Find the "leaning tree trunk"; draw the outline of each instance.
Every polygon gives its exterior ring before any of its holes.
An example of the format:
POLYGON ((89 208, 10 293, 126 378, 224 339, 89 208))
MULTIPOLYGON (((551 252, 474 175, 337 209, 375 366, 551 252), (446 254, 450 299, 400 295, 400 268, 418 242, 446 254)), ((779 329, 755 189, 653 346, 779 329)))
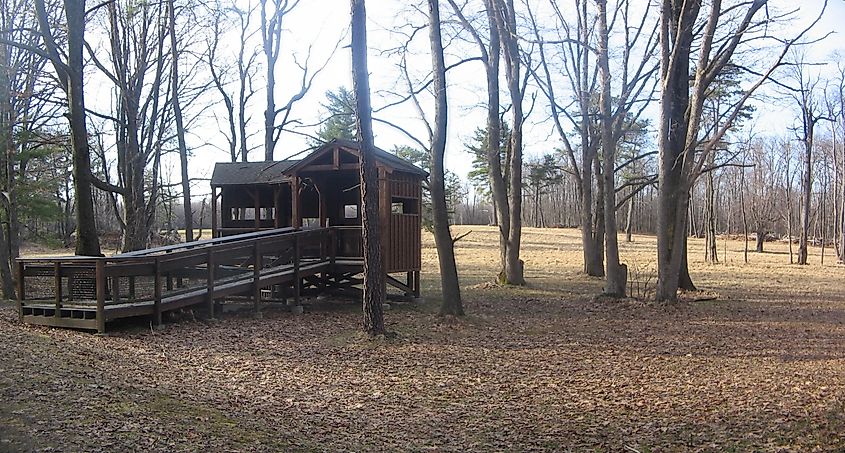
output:
POLYGON ((429 38, 431 50, 433 74, 433 86, 436 100, 434 129, 432 134, 430 190, 431 194, 434 225, 434 235, 439 260, 443 300, 440 309, 441 314, 462 316, 464 312, 461 299, 460 288, 454 253, 454 242, 450 233, 444 174, 444 158, 447 136, 447 113, 446 72, 441 34, 440 21, 439 0, 429 0, 429 38))
POLYGON ((360 165, 362 204, 362 239, 364 254, 363 303, 363 330, 371 336, 385 334, 383 314, 383 306, 386 296, 386 282, 384 270, 379 221, 379 185, 376 163, 374 157, 374 144, 367 58, 366 13, 365 0, 351 0, 352 62, 353 90, 355 94, 356 114, 358 136, 361 140, 360 165))

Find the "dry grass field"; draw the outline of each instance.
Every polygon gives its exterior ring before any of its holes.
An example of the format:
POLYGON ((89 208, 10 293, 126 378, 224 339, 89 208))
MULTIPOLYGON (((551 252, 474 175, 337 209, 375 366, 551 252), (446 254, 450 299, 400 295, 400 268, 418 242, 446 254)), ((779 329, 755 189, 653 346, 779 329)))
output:
MULTIPOLYGON (((582 276, 578 231, 526 229, 523 248, 528 288, 501 288, 490 284, 497 265, 496 232, 488 227, 460 227, 474 231, 458 243, 458 256, 468 317, 460 319, 438 317, 436 257, 429 237, 424 250, 424 304, 394 303, 385 317, 396 338, 371 340, 358 335, 359 311, 355 302, 313 302, 303 316, 270 309, 262 319, 230 314, 212 322, 185 318, 154 332, 142 320, 122 326, 109 336, 18 325, 12 306, 0 308, 0 451, 631 451, 845 451, 845 269, 829 254, 823 267, 815 249, 809 267, 789 266, 785 244, 767 243, 768 253, 749 253, 749 265, 743 262, 741 241, 719 242, 720 265, 703 263, 703 241, 690 241, 691 275, 705 296, 667 307, 636 300, 614 301, 595 299, 602 281, 582 276)), ((653 282, 655 239, 637 236, 632 244, 622 243, 622 255, 644 292, 653 282)))

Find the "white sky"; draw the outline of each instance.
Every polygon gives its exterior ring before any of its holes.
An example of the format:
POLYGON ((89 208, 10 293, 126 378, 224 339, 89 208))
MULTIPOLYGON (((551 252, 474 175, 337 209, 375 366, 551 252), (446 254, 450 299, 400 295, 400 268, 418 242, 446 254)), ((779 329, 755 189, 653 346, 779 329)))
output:
MULTIPOLYGON (((303 58, 309 46, 313 46, 313 61, 319 62, 326 58, 338 39, 345 35, 344 44, 348 44, 349 0, 304 0, 287 19, 280 64, 277 69, 277 103, 284 102, 298 86, 300 73, 290 62, 293 52, 303 58)), ((482 126, 485 119, 483 103, 486 99, 483 70, 477 61, 449 72, 449 134, 446 159, 448 168, 463 176, 471 169, 471 157, 463 151, 465 143, 477 127, 482 126)), ((381 50, 396 46, 402 39, 400 31, 410 23, 422 25, 425 20, 424 14, 411 12, 403 1, 371 0, 367 2, 371 83, 374 109, 385 104, 386 100, 377 93, 394 89, 398 74, 395 57, 387 58, 379 55, 381 50)), ((316 123, 325 112, 319 105, 325 101, 324 92, 342 86, 351 87, 351 71, 348 47, 339 49, 323 73, 318 76, 310 93, 295 106, 293 115, 306 124, 316 123)), ((228 160, 224 137, 218 133, 219 127, 210 120, 198 124, 190 131, 193 136, 188 146, 195 146, 190 164, 192 177, 209 178, 214 162, 228 160), (217 143, 222 150, 199 145, 206 141, 217 143)), ((531 155, 551 151, 559 145, 554 136, 549 136, 550 126, 528 124, 526 130, 526 154, 531 155)), ((768 101, 757 109, 762 113, 756 123, 777 130, 789 125, 792 116, 785 103, 768 101)), ((425 143, 424 131, 411 104, 376 114, 399 124, 415 133, 425 143)), ((845 23, 845 1, 831 0, 825 16, 813 34, 817 36, 841 28, 845 23)), ((422 79, 431 63, 427 50, 427 30, 422 30, 416 37, 415 55, 410 59, 415 75, 422 79)), ((402 134, 384 125, 375 124, 376 144, 386 150, 400 144, 415 145, 402 134)), ((822 0, 801 1, 771 0, 770 4, 782 8, 801 8, 801 21, 808 21, 817 15, 822 0)), ((306 139, 299 135, 284 133, 275 152, 278 160, 306 148, 306 139)), ((833 51, 840 50, 845 56, 845 43, 841 35, 833 35, 823 43, 813 47, 811 55, 814 59, 828 59, 833 51)), ((256 131, 263 126, 263 93, 254 96, 251 128, 256 131)), ((544 117, 545 100, 538 94, 536 112, 531 119, 544 117)), ((207 181, 197 181, 194 192, 200 198, 209 191, 207 181)), ((105 105, 107 93, 93 91, 94 104, 105 105)), ((264 153, 259 147, 250 154, 255 161, 264 153)), ((252 145, 259 146, 263 136, 258 132, 252 145)), ((172 176, 178 179, 178 167, 172 162, 172 176)), ((442 15, 446 15, 449 5, 441 1, 442 15)), ((457 59, 447 57, 447 65, 457 59)), ((507 103, 507 97, 503 92, 502 103, 507 103)))

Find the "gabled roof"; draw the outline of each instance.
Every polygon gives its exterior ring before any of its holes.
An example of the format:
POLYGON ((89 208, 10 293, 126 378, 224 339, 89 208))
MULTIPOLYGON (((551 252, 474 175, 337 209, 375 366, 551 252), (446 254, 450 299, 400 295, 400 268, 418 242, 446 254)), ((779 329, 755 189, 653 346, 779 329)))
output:
MULTIPOLYGON (((336 147, 344 148, 356 152, 360 152, 360 142, 347 139, 341 139, 337 138, 325 143, 300 161, 290 166, 287 172, 292 173, 307 165, 317 157, 323 153, 336 147)), ((376 147, 374 148, 376 160, 383 164, 396 170, 407 172, 418 175, 423 178, 428 177, 428 172, 418 167, 412 163, 394 154, 376 147)))
POLYGON ((298 160, 281 160, 283 161, 265 162, 221 162, 216 164, 211 179, 211 186, 236 185, 242 185, 259 183, 268 184, 278 184, 287 182, 290 178, 287 174, 287 170, 295 164, 299 162, 298 160))

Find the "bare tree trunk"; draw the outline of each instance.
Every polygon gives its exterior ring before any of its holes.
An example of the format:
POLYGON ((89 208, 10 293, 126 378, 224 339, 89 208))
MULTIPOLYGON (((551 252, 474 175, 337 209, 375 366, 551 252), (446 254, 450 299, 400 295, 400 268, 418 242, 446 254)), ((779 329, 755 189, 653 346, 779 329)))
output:
POLYGON ((170 37, 172 74, 171 78, 172 90, 171 99, 176 129, 181 169, 183 200, 183 212, 185 220, 185 238, 186 242, 194 241, 193 226, 193 215, 191 201, 191 191, 188 170, 188 153, 185 138, 185 131, 182 112, 179 99, 179 79, 178 68, 179 54, 176 41, 175 0, 168 1, 170 37))
POLYGON ((67 63, 63 64, 51 30, 43 0, 34 0, 39 20, 39 27, 52 62, 67 94, 68 114, 71 132, 71 145, 73 152, 73 160, 74 198, 76 202, 76 241, 75 254, 82 256, 101 256, 99 241, 94 221, 95 213, 93 202, 90 163, 90 157, 84 100, 83 72, 84 68, 83 54, 85 19, 85 0, 63 0, 67 22, 67 63))
MULTIPOLYGON (((802 179, 802 201, 800 221, 800 231, 798 257, 798 265, 804 265, 808 264, 808 239, 810 227, 810 222, 812 194, 812 159, 813 147, 812 128, 809 123, 810 129, 805 137, 804 142, 805 151, 804 156, 804 171, 802 179)), ((805 117, 808 114, 804 113, 805 117)))
MULTIPOLYGON (((14 145, 12 138, 12 116, 10 84, 8 68, 9 56, 7 44, 0 44, 0 154, 7 170, 9 180, 14 180, 14 165, 10 162, 14 145)), ((3 200, 3 208, 9 214, 8 234, 6 228, 0 227, 0 286, 3 292, 3 297, 7 299, 16 299, 12 272, 10 252, 12 239, 10 238, 12 229, 11 213, 15 208, 7 200, 3 200)), ((0 25, 6 28, 6 23, 0 25)))
POLYGON ((431 171, 429 188, 431 193, 435 240, 439 261, 443 299, 440 310, 440 314, 462 316, 464 312, 461 299, 460 288, 454 253, 454 243, 450 232, 444 173, 444 158, 447 136, 447 112, 446 71, 441 34, 439 0, 428 0, 429 12, 429 37, 432 60, 433 84, 435 96, 435 119, 431 147, 431 171))
POLYGON ((615 173, 616 159, 616 143, 613 137, 611 103, 611 78, 609 66, 609 56, 607 16, 607 0, 597 0, 598 12, 598 34, 599 38, 598 53, 598 63, 600 71, 601 85, 600 105, 603 177, 604 177, 604 193, 603 197, 604 205, 606 276, 604 293, 611 296, 624 297, 627 284, 627 266, 619 262, 618 233, 616 218, 615 173))
POLYGON ((626 219, 625 234, 626 232, 626 242, 633 242, 632 237, 632 231, 633 221, 632 223, 634 208, 634 202, 636 195, 629 197, 627 214, 626 219))
POLYGON ((386 334, 382 309, 386 296, 386 284, 381 243, 379 219, 379 190, 378 173, 374 156, 374 145, 367 56, 367 37, 365 0, 351 0, 352 62, 353 90, 355 94, 358 136, 361 141, 360 163, 361 173, 362 213, 362 238, 364 254, 363 307, 363 330, 371 336, 386 334))
POLYGON ((523 126, 524 118, 522 102, 524 94, 521 85, 521 56, 519 50, 518 33, 516 29, 516 15, 513 0, 493 0, 497 8, 496 15, 499 37, 503 45, 502 52, 506 65, 506 80, 511 101, 512 125, 510 140, 508 165, 509 187, 509 228, 507 239, 506 259, 503 276, 500 276, 500 282, 512 285, 525 285, 523 262, 520 257, 522 221, 523 185, 522 173, 523 139, 523 126))
MULTIPOLYGON (((715 201, 715 188, 713 172, 711 170, 707 175, 706 194, 705 223, 706 253, 705 252, 706 261, 714 264, 719 262, 717 252, 716 234, 715 201)), ((711 157, 711 164, 715 161, 711 157)))

